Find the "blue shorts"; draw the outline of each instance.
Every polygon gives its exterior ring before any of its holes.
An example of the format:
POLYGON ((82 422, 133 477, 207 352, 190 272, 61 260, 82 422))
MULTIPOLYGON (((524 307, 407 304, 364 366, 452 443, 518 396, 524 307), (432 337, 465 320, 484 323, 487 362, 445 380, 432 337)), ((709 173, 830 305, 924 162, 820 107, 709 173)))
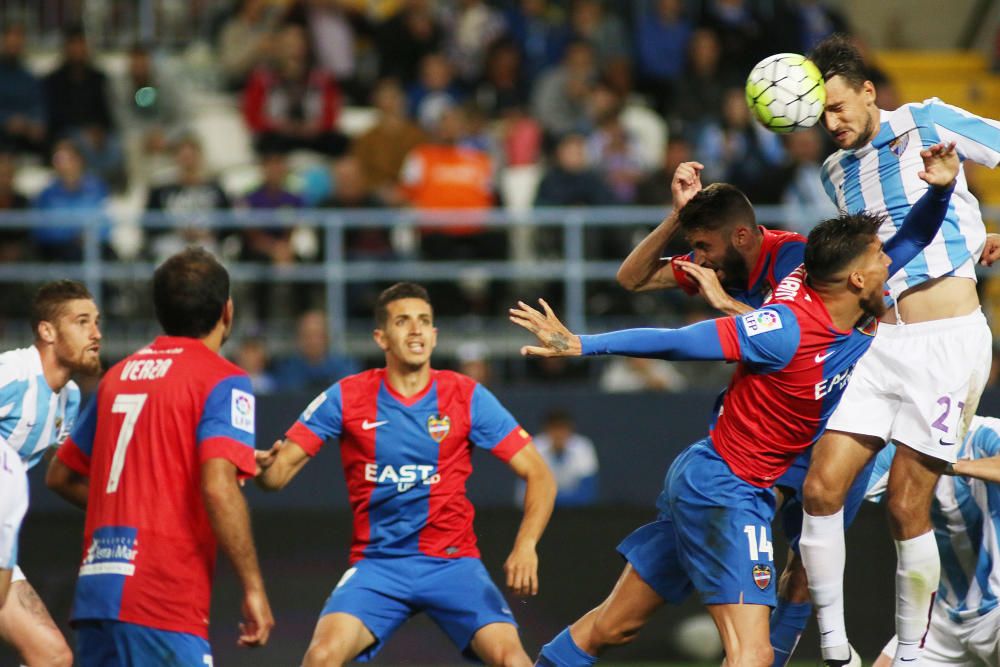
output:
POLYGON ((73 624, 77 634, 77 659, 82 667, 211 667, 212 661, 210 645, 206 639, 192 634, 161 630, 135 624, 108 620, 78 621, 73 624))
POLYGON ((472 638, 479 629, 491 623, 508 623, 517 627, 513 615, 507 603, 478 558, 449 559, 418 555, 398 558, 372 558, 359 561, 345 573, 323 607, 321 615, 339 612, 357 617, 376 638, 376 642, 354 659, 363 663, 373 658, 396 629, 410 617, 420 612, 426 612, 468 659, 477 660, 470 647, 472 638))
MULTIPOLYGON (((775 482, 775 486, 781 488, 786 496, 780 510, 782 528, 791 548, 798 554, 803 518, 803 485, 811 459, 812 446, 799 455, 788 470, 775 482)), ((871 460, 857 477, 850 488, 844 503, 844 524, 845 530, 852 524, 864 500, 868 480, 875 463, 875 456, 871 460)))
POLYGON ((636 530, 618 546, 618 550, 643 580, 669 603, 681 603, 693 590, 698 592, 704 604, 757 604, 774 606, 776 581, 770 527, 775 512, 775 497, 772 490, 751 485, 734 475, 707 438, 690 446, 681 453, 668 470, 664 489, 657 503, 659 514, 657 520, 636 530))

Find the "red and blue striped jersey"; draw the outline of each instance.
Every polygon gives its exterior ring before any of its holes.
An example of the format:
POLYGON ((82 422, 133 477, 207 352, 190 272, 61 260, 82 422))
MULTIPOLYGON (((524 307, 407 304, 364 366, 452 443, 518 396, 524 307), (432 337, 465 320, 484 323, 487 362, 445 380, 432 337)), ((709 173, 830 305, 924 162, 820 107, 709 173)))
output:
POLYGON ((715 320, 725 359, 741 362, 731 381, 710 432, 714 446, 736 475, 755 486, 768 487, 785 472, 796 456, 815 442, 823 432, 847 385, 856 363, 871 344, 878 322, 868 317, 864 324, 849 330, 836 329, 821 299, 805 282, 805 268, 800 267, 779 284, 768 305, 745 315, 715 320))
POLYGON ((72 620, 116 620, 207 637, 212 577, 216 555, 216 539, 202 498, 200 464, 215 457, 232 461, 243 477, 255 474, 254 445, 255 401, 247 374, 194 338, 160 337, 108 370, 72 433, 56 454, 63 463, 90 480, 82 559, 72 612, 72 620))
POLYGON ((489 391, 470 378, 454 372, 432 370, 428 386, 410 398, 401 396, 390 386, 384 369, 374 369, 342 379, 318 396, 305 410, 285 435, 313 456, 328 439, 337 437, 354 520, 350 562, 369 557, 390 557, 422 554, 442 558, 479 557, 473 526, 474 509, 466 494, 466 482, 472 470, 471 456, 473 445, 487 450, 506 463, 531 440, 529 435, 489 391))

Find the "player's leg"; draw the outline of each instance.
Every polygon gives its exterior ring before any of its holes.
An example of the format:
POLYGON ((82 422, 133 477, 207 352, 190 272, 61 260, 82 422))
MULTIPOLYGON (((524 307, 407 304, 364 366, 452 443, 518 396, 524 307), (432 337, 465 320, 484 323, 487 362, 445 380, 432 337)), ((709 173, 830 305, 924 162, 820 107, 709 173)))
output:
POLYGON ((495 622, 480 628, 473 637, 470 643, 470 648, 487 666, 506 667, 531 667, 532 662, 525 651, 518 634, 517 627, 509 623, 495 622))
POLYGON ((971 622, 972 626, 966 634, 966 647, 969 652, 987 665, 1000 665, 1000 606, 987 614, 971 622))
POLYGON ((72 651, 35 590, 16 569, 6 601, 0 609, 0 638, 12 646, 19 653, 24 663, 33 667, 70 667, 73 663, 72 651))
POLYGON ((377 642, 375 636, 367 629, 359 618, 345 613, 330 613, 320 618, 303 661, 303 667, 338 667, 350 661, 377 642))
POLYGON ((721 636, 726 655, 725 662, 726 667, 766 667, 772 664, 774 658, 768 637, 770 609, 767 605, 749 604, 724 604, 722 605, 708 605, 707 610, 712 617, 721 636))
POLYGON ((790 547, 786 565, 779 578, 777 595, 778 603, 770 616, 770 643, 774 653, 773 667, 784 667, 789 662, 802 634, 807 626, 812 613, 812 608, 805 568, 798 553, 790 547))

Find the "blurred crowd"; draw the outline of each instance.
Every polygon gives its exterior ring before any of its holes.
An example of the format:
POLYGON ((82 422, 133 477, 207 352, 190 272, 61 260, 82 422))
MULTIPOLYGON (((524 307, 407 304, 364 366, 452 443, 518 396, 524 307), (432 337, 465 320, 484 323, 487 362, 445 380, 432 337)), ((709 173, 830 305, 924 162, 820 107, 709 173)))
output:
MULTIPOLYGON (((206 133, 196 131, 192 84, 168 65, 178 55, 161 45, 136 43, 124 54, 125 66, 112 73, 103 71, 82 28, 66 27, 56 62, 43 73, 29 63, 32 48, 22 24, 3 24, 0 42, 0 210, 76 211, 62 225, 0 230, 0 255, 4 260, 81 261, 83 216, 98 220, 105 255, 156 261, 190 242, 203 243, 225 258, 279 267, 324 260, 321 232, 290 223, 228 229, 204 224, 206 211, 292 212, 305 209, 456 208, 470 211, 447 226, 417 226, 408 236, 375 227, 351 230, 344 239, 347 259, 386 261, 403 255, 428 259, 505 259, 512 253, 507 232, 484 227, 476 212, 492 207, 641 205, 668 207, 672 172, 680 162, 694 159, 704 163, 703 182, 726 181, 741 187, 755 203, 784 205, 787 226, 806 232, 820 210, 833 212, 817 173, 831 146, 818 128, 780 137, 752 122, 742 93, 746 74, 760 58, 781 51, 808 52, 821 38, 850 29, 841 13, 819 0, 387 0, 244 0, 219 4, 208 33, 215 91, 237 109, 253 152, 253 178, 226 182, 205 160, 206 133), (126 244, 116 237, 108 204, 117 197, 168 217, 171 223, 126 244), (19 171, 28 166, 46 178, 29 196, 19 190, 19 171), (363 127, 345 121, 347 110, 365 109, 363 127)), ((244 339, 239 355, 264 390, 303 385, 353 368, 349 360, 324 358, 308 340, 310 324, 321 321, 322 288, 263 282, 246 286, 252 319, 263 332, 270 317, 298 318, 298 359, 271 365, 262 335, 244 339)), ((497 314, 510 296, 486 279, 436 285, 435 297, 445 314, 497 314)), ((683 389, 686 377, 667 365, 630 361, 600 371, 610 387, 683 389)), ((619 228, 587 236, 585 252, 591 257, 620 261, 644 231, 619 228)), ((643 307, 616 297, 610 286, 595 285, 587 307, 607 315, 643 307)), ((350 288, 351 314, 365 316, 380 284, 350 288)), ((533 239, 535 256, 560 256, 560 238, 540 232, 533 239)), ((891 81, 872 66, 882 108, 898 105, 891 81)), ((704 309, 674 302, 681 321, 705 317, 704 309)))

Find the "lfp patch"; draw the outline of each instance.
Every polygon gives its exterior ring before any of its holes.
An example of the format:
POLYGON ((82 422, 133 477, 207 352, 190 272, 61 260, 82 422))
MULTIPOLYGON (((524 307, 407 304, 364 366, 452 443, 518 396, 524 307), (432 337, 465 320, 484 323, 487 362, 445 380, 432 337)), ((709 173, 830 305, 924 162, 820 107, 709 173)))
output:
POLYGON ((748 336, 753 336, 782 328, 782 324, 779 314, 773 310, 765 309, 763 310, 758 310, 747 313, 741 317, 743 324, 748 336))
POLYGON ((450 431, 450 418, 446 415, 430 415, 427 420, 427 426, 429 434, 437 443, 441 443, 450 431))
POLYGON ((255 422, 255 399, 253 395, 238 389, 233 389, 231 403, 231 422, 233 427, 252 434, 255 432, 254 426, 255 422))
POLYGON ((771 566, 764 564, 755 564, 753 567, 752 572, 755 584, 757 585, 759 589, 764 590, 769 586, 772 578, 771 566))

